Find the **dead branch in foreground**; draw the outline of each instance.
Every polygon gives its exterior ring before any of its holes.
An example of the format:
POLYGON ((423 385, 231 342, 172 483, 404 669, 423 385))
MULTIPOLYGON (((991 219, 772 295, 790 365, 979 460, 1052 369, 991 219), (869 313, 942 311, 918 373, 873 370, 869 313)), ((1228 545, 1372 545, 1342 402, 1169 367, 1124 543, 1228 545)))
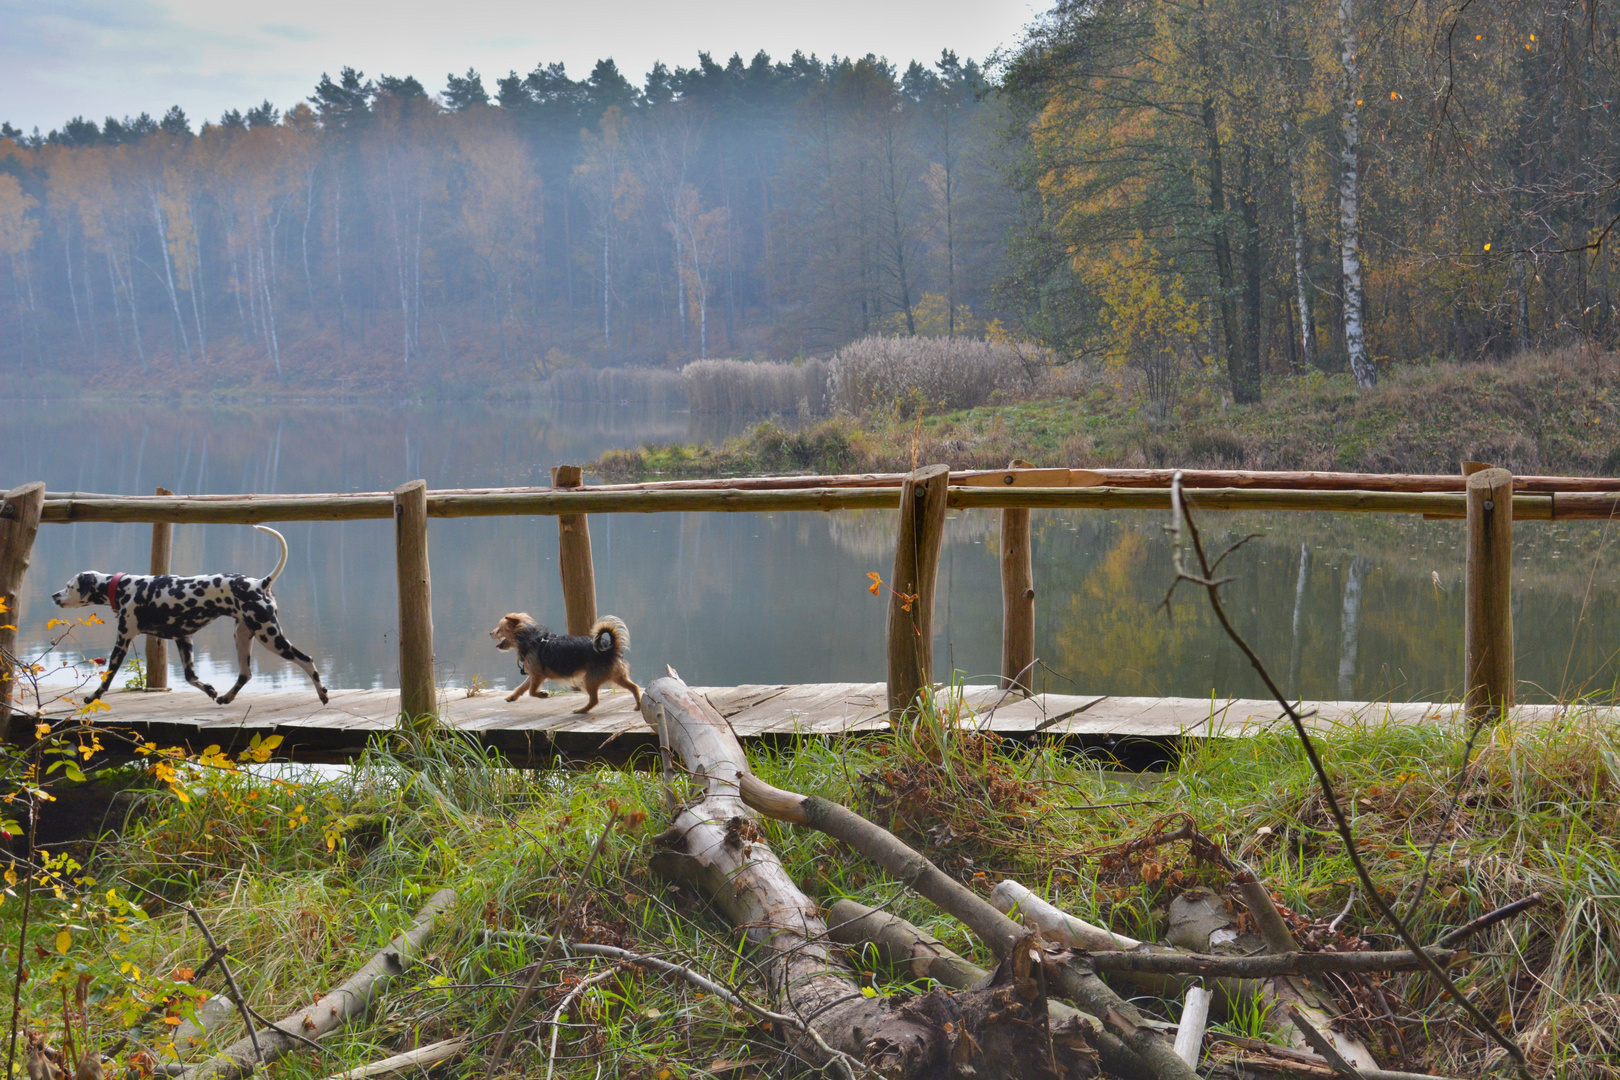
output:
MULTIPOLYGON (((822 798, 777 789, 744 770, 738 780, 742 801, 772 818, 810 826, 849 845, 971 929, 1003 961, 1021 949, 1028 932, 888 831, 841 805, 822 798)), ((1043 967, 1060 993, 1098 1017, 1106 1029, 1140 1059, 1145 1072, 1138 1074, 1165 1080, 1194 1080, 1196 1073, 1180 1059, 1135 1006, 1121 998, 1085 965, 1058 962, 1063 958, 1049 955, 1043 967)))
POLYGON ((1371 903, 1445 992, 1468 1016, 1476 1028, 1507 1052, 1522 1080, 1532 1080, 1528 1060, 1522 1048, 1482 1011, 1428 955, 1407 924, 1379 890, 1359 851, 1356 837, 1299 709, 1283 694, 1263 662, 1229 620, 1219 592, 1226 580, 1213 577, 1224 555, 1210 559, 1190 507, 1182 495, 1182 480, 1179 471, 1172 479, 1171 529, 1176 577, 1164 602, 1167 607, 1175 588, 1183 581, 1203 589, 1211 608, 1227 637, 1239 648, 1289 720, 1311 766, 1345 852, 1371 903), (1196 573, 1187 571, 1183 560, 1182 545, 1183 525, 1198 564, 1196 573))
POLYGON ((256 1065, 271 1061, 363 1014, 382 979, 404 972, 404 962, 418 952, 432 935, 437 916, 457 900, 456 891, 448 888, 435 892, 419 912, 411 927, 395 938, 341 985, 273 1026, 257 1031, 257 1041, 264 1054, 258 1063, 254 1060, 255 1044, 252 1038, 242 1038, 219 1054, 185 1070, 183 1080, 237 1080, 254 1072, 256 1065))
POLYGON ((794 1053, 815 1063, 836 1065, 848 1076, 871 1070, 892 1078, 947 1076, 992 1080, 1025 1077, 1082 1078, 1096 1075, 1096 1056, 1081 1024, 1049 1025, 1042 954, 1024 934, 987 988, 963 993, 931 992, 900 1003, 884 997, 866 997, 847 966, 826 943, 826 928, 815 905, 798 889, 762 837, 756 818, 739 796, 739 782, 751 774, 740 744, 717 712, 676 677, 657 679, 643 691, 643 714, 703 786, 703 798, 684 809, 659 840, 662 849, 652 860, 655 873, 699 888, 741 929, 760 955, 769 990, 781 1011, 799 1018, 800 1029, 784 1032, 794 1053))

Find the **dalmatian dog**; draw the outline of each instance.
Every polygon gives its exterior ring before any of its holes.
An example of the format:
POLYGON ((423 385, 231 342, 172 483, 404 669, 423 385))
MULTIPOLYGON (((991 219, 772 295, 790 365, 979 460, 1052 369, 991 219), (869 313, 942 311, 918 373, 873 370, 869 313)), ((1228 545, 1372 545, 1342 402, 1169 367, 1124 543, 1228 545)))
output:
POLYGON ((138 633, 174 641, 183 664, 186 681, 223 706, 229 704, 251 677, 250 647, 255 638, 272 651, 302 668, 311 678, 323 705, 329 694, 309 656, 292 645, 281 631, 271 585, 288 561, 288 544, 275 529, 254 525, 280 542, 280 561, 268 576, 258 579, 238 574, 189 576, 80 573, 52 597, 57 606, 72 608, 93 605, 110 605, 116 617, 117 636, 100 687, 84 701, 92 702, 104 695, 138 633), (221 697, 195 674, 192 636, 215 619, 227 616, 235 619, 239 674, 235 685, 221 697))

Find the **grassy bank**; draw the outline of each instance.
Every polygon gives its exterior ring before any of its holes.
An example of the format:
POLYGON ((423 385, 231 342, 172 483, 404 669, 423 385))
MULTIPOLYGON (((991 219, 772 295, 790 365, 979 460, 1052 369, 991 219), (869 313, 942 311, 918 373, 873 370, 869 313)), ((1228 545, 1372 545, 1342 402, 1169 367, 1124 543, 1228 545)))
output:
POLYGON ((1135 388, 1111 378, 1077 371, 1046 380, 1041 393, 1022 400, 905 420, 876 416, 836 419, 790 433, 768 423, 719 447, 657 446, 607 453, 596 466, 602 476, 615 479, 740 475, 789 471, 898 470, 920 463, 944 462, 959 468, 999 468, 1019 456, 1041 465, 1353 470, 1387 472, 1453 472, 1463 459, 1490 461, 1519 473, 1605 474, 1620 470, 1620 358, 1611 353, 1572 351, 1524 356, 1503 364, 1438 364, 1392 370, 1373 391, 1360 391, 1347 376, 1310 375, 1272 380, 1258 406, 1226 405, 1217 390, 1190 395, 1165 418, 1152 416, 1135 388))
MULTIPOLYGON (((535 949, 484 931, 557 928, 564 904, 614 806, 638 824, 612 832, 566 934, 684 961, 761 997, 736 933, 693 896, 676 893, 648 872, 652 836, 668 822, 656 773, 605 768, 527 772, 507 771, 447 741, 411 755, 374 751, 349 774, 324 782, 209 770, 185 778, 186 802, 165 788, 144 795, 117 836, 75 852, 85 869, 67 872, 63 892, 35 891, 22 998, 25 1024, 61 1041, 64 991, 83 990, 90 1043, 106 1047, 150 1004, 166 1015, 139 1027, 131 1044, 161 1058, 208 949, 180 910, 133 887, 196 905, 230 955, 239 983, 258 1011, 277 1018, 335 985, 403 927, 430 892, 449 884, 461 893, 424 960, 391 984, 365 1021, 277 1068, 279 1076, 318 1077, 430 1041, 470 1032, 485 1039, 447 1075, 485 1076, 489 1038, 502 1027, 535 949)), ((1225 887, 1180 844, 1129 858, 1099 858, 1098 848, 1140 835, 1179 810, 1256 869, 1323 942, 1328 921, 1348 905, 1344 929, 1391 948, 1353 882, 1306 763, 1290 736, 1208 744, 1160 775, 1124 775, 1051 746, 1016 752, 943 731, 932 716, 896 734, 756 754, 755 767, 773 783, 850 802, 920 846, 949 872, 980 888, 1012 875, 1077 913, 1141 938, 1161 935, 1170 898, 1196 883, 1225 887)), ((1461 984, 1528 1047, 1540 1076, 1612 1076, 1620 987, 1620 880, 1619 731, 1577 718, 1551 728, 1498 733, 1479 747, 1454 820, 1445 817, 1463 748, 1461 732, 1368 727, 1328 738, 1323 748, 1377 874, 1426 938, 1537 889, 1546 905, 1476 940, 1461 984), (1441 840, 1426 894, 1415 895, 1424 849, 1441 840)), ((556 1072, 568 1077, 779 1076, 783 1065, 773 1034, 718 1000, 629 968, 591 992, 562 1034, 556 1072)), ((1480 1076, 1493 1054, 1423 978, 1402 975, 1387 982, 1389 1012, 1363 1008, 1356 1023, 1390 1066, 1480 1076)), ((983 962, 985 953, 963 931, 861 859, 808 831, 770 823, 763 830, 800 885, 825 904, 844 894, 889 907, 983 962)), ((547 972, 532 1020, 548 1013, 594 962, 572 959, 547 972)), ((16 943, 21 905, 13 894, 0 907, 2 940, 16 943)), ((526 1043, 513 1064, 529 1076, 545 1073, 545 1053, 526 1043)), ((899 992, 903 979, 872 971, 879 993, 899 992)), ((222 990, 217 971, 200 981, 208 993, 222 990)), ((1149 1004, 1173 1018, 1173 1003, 1149 1004)))

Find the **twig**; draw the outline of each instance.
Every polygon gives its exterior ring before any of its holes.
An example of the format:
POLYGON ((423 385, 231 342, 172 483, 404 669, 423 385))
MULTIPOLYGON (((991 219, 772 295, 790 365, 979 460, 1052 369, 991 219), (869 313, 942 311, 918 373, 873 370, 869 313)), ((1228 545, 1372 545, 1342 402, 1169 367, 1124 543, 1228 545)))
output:
POLYGON ((1340 926, 1348 916, 1352 909, 1357 898, 1355 888, 1351 888, 1349 897, 1340 913, 1330 922, 1328 929, 1330 933, 1337 933, 1340 926))
MULTIPOLYGON (((190 902, 185 902, 181 906, 199 929, 211 950, 219 956, 219 966, 247 1030, 253 1048, 256 1062, 264 1062, 264 1056, 258 1040, 253 1014, 237 984, 225 957, 225 951, 217 944, 204 920, 190 902)), ((294 1033, 284 1032, 290 1036, 294 1033)))
POLYGON ((1543 897, 1541 893, 1537 892, 1484 914, 1444 935, 1437 944, 1442 948, 1453 948, 1475 934, 1541 903, 1543 897))
POLYGON ((1329 1039, 1320 1032, 1294 1007, 1290 1006, 1288 1010, 1289 1019, 1305 1038, 1308 1043, 1331 1065, 1334 1070, 1350 1080, 1363 1080, 1361 1073, 1342 1057, 1329 1039))
POLYGON ((1458 956, 1454 950, 1430 948, 1422 958, 1407 950, 1375 952, 1306 952, 1264 953, 1242 956, 1164 951, 1096 951, 1087 953, 1086 958, 1094 969, 1104 972, 1167 974, 1187 974, 1248 979, 1269 978, 1287 975, 1354 974, 1417 970, 1424 966, 1424 958, 1446 966, 1458 956))
MULTIPOLYGON (((651 969, 682 980, 702 991, 713 995, 762 1019, 800 1028, 804 1025, 797 1017, 772 1011, 745 998, 726 986, 687 966, 657 957, 638 953, 615 946, 561 941, 560 946, 564 953, 608 958, 651 969)), ((518 932, 485 931, 486 937, 509 937, 550 943, 558 940, 550 935, 518 932)))
POLYGON ((559 1021, 565 1016, 569 1008, 592 987, 606 981, 620 972, 617 964, 583 978, 567 993, 551 1016, 551 1034, 546 1073, 546 1080, 551 1080, 561 1028, 559 1021))
POLYGON ((1511 1056, 1523 1080, 1531 1080, 1528 1062, 1521 1048, 1472 1002, 1462 992, 1429 955, 1379 891, 1358 851, 1355 836, 1300 712, 1279 689, 1262 661, 1231 623, 1219 596, 1220 581, 1212 580, 1211 568, 1190 508, 1182 499, 1180 471, 1172 479, 1172 526, 1176 583, 1187 581, 1203 588, 1222 629, 1243 653, 1290 720, 1311 765, 1354 870, 1379 913, 1392 925, 1413 954, 1422 957, 1422 966, 1474 1022, 1511 1056), (1186 524, 1202 575, 1188 573, 1183 565, 1180 538, 1182 521, 1186 524))
MULTIPOLYGON (((492 1070, 498 1069, 506 1050, 512 1032, 538 983, 544 968, 554 956, 560 937, 553 939, 524 989, 520 993, 512 1012, 498 1038, 491 1056, 490 1065, 492 1070)), ((560 920, 565 925, 588 881, 595 863, 606 843, 608 837, 618 823, 617 809, 615 804, 610 818, 599 837, 579 877, 560 914, 560 920)))
POLYGON ((298 1032, 283 1027, 278 1023, 269 1019, 248 1005, 248 1011, 256 1020, 267 1028, 278 1032, 303 1043, 322 1053, 334 1058, 338 1056, 334 1051, 307 1037, 298 1032))

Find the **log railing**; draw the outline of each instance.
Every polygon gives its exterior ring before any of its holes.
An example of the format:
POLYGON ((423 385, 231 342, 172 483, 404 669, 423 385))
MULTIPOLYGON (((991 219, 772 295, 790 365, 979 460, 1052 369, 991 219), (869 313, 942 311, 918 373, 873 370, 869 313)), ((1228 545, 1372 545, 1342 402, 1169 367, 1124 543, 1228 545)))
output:
MULTIPOLYGON (((725 479, 585 486, 577 466, 553 470, 554 487, 429 490, 421 480, 389 493, 266 495, 126 496, 42 491, 38 483, 6 492, 0 518, 0 596, 15 597, 38 523, 129 522, 154 523, 152 567, 167 566, 168 525, 395 519, 399 579, 402 708, 414 718, 434 711, 431 592, 428 574, 427 519, 457 517, 539 515, 559 517, 560 566, 569 630, 587 629, 595 614, 595 594, 587 515, 603 513, 752 512, 910 509, 903 513, 891 589, 887 650, 891 707, 904 708, 931 679, 932 596, 946 508, 1002 510, 1003 686, 1032 687, 1034 620, 1028 518, 1030 509, 1169 510, 1171 470, 1039 469, 1019 467, 951 472, 938 465, 915 473, 725 479)), ((1474 713, 1500 709, 1513 702, 1510 582, 1512 520, 1605 520, 1620 512, 1620 478, 1520 477, 1469 463, 1473 476, 1187 470, 1182 474, 1186 500, 1194 510, 1391 513, 1467 521, 1466 700, 1474 713)), ((0 719, 9 695, 0 691, 0 719)))

